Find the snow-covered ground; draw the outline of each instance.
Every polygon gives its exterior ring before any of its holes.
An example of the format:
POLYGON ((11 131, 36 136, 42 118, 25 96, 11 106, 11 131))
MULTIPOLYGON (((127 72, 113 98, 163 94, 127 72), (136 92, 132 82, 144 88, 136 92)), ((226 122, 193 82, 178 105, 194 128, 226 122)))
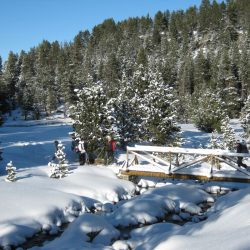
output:
MULTIPOLYGON (((3 159, 0 164, 0 246, 4 249, 34 249, 73 249, 77 250, 90 249, 108 249, 122 250, 135 249, 139 250, 194 249, 250 249, 250 225, 249 221, 250 199, 250 185, 241 183, 220 183, 170 180, 142 179, 137 186, 131 182, 119 179, 115 173, 119 167, 115 166, 89 165, 79 166, 76 156, 70 149, 71 140, 68 133, 72 131, 70 121, 63 119, 46 120, 37 122, 32 121, 24 122, 16 119, 7 121, 0 129, 0 145, 3 149, 3 159), (51 168, 47 164, 54 157, 54 140, 61 140, 65 147, 66 157, 69 161, 70 171, 66 178, 59 179, 48 178, 51 168), (39 238, 41 234, 59 236, 52 240, 44 242, 43 246, 28 247, 22 243, 32 242, 31 237, 39 238), (17 178, 15 182, 7 182, 5 167, 10 160, 17 169, 17 178), (206 202, 214 205, 206 211, 202 209, 206 202), (227 193, 215 199, 211 193, 227 193), (61 228, 69 223, 61 235, 61 228)), ((182 125, 185 147, 195 147, 204 146, 208 143, 209 135, 196 130, 192 125, 182 125)), ((236 120, 232 124, 237 133, 241 132, 240 127, 236 120)))

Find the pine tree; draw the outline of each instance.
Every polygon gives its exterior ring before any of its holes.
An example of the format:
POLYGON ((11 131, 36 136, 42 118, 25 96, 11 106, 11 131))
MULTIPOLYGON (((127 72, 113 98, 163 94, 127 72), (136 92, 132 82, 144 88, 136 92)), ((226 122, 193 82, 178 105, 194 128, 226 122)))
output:
POLYGON ((229 125, 230 120, 228 116, 227 116, 222 120, 221 124, 222 142, 222 144, 221 145, 223 149, 232 150, 234 149, 235 140, 236 136, 234 131, 230 125, 230 123, 229 125))
POLYGON ((11 161, 7 164, 6 169, 8 176, 6 177, 6 181, 8 181, 12 182, 16 181, 16 167, 14 167, 12 161, 11 161))
POLYGON ((142 140, 144 131, 142 120, 142 115, 141 115, 143 107, 142 102, 143 104, 143 97, 139 95, 139 93, 133 84, 133 79, 131 76, 127 76, 125 72, 124 72, 122 77, 121 84, 122 87, 117 97, 111 101, 108 102, 108 104, 113 104, 106 109, 113 113, 114 121, 116 121, 116 125, 118 136, 123 147, 130 142, 134 142, 142 140))
POLYGON ((64 152, 65 147, 63 145, 60 141, 58 144, 58 148, 55 154, 55 157, 58 162, 58 163, 49 162, 48 165, 48 166, 52 167, 51 173, 50 176, 52 178, 61 178, 66 177, 66 176, 68 172, 68 164, 66 160, 66 155, 64 152))
POLYGON ((206 90, 200 90, 202 91, 196 93, 196 95, 198 95, 193 98, 193 112, 192 117, 193 121, 197 127, 203 131, 207 132, 211 132, 215 130, 216 130, 220 131, 221 123, 222 119, 224 118, 226 114, 226 110, 225 105, 220 96, 220 92, 215 90, 216 91, 213 91, 208 89, 206 90))
POLYGON ((213 149, 216 149, 221 148, 221 143, 220 136, 219 136, 217 131, 213 131, 215 132, 212 132, 210 139, 209 147, 213 149))
POLYGON ((176 107, 178 102, 175 97, 173 88, 166 84, 165 84, 161 75, 156 69, 154 73, 151 69, 149 72, 149 84, 145 92, 144 100, 145 108, 145 112, 142 117, 143 121, 143 125, 145 129, 144 139, 152 142, 155 144, 165 145, 167 143, 171 143, 175 142, 179 129, 176 123, 176 107))
POLYGON ((240 56, 239 63, 239 76, 241 84, 241 99, 245 101, 250 94, 250 53, 249 46, 247 46, 247 38, 245 37, 243 38, 243 42, 242 49, 241 47, 242 52, 240 56))
POLYGON ((210 25, 211 19, 211 7, 210 0, 202 0, 199 11, 199 17, 200 31, 203 32, 208 30, 210 25))
POLYGON ((76 131, 84 140, 88 142, 90 150, 94 150, 99 147, 102 142, 104 138, 110 131, 109 123, 105 111, 105 106, 107 102, 107 99, 103 84, 101 81, 95 82, 91 76, 89 76, 88 84, 80 90, 76 90, 78 101, 77 99, 76 105, 72 105, 70 108, 70 116, 74 121, 74 126, 76 131))
POLYGON ((22 62, 20 71, 20 75, 18 81, 18 103, 22 111, 25 121, 28 117, 29 113, 33 112, 34 96, 34 85, 35 67, 34 62, 35 64, 35 52, 36 51, 32 50, 28 53, 23 52, 20 56, 22 58, 22 62))
POLYGON ((9 105, 10 105, 9 110, 10 113, 11 111, 11 110, 15 108, 17 100, 16 99, 17 84, 19 75, 19 71, 20 71, 18 63, 18 55, 13 53, 14 52, 10 52, 7 60, 5 64, 4 65, 3 79, 5 84, 5 88, 6 88, 5 92, 7 96, 9 105))
POLYGON ((250 136, 250 97, 249 95, 245 103, 244 102, 244 106, 241 111, 240 118, 244 132, 243 136, 248 140, 248 139, 250 136))
POLYGON ((52 168, 51 169, 49 177, 52 178, 60 178, 61 175, 60 174, 59 165, 56 163, 50 162, 49 161, 48 166, 52 168))

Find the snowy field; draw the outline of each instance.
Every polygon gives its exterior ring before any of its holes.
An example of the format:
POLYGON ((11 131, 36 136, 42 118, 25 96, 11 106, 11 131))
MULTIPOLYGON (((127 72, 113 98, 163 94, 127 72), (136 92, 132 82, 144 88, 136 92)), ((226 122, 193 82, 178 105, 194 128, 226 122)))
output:
MULTIPOLYGON (((200 182, 190 181, 174 181, 151 179, 143 179, 136 185, 131 182, 119 179, 115 173, 120 166, 111 166, 91 165, 79 166, 76 156, 70 149, 71 140, 68 133, 72 131, 70 121, 62 119, 46 120, 37 122, 31 121, 25 122, 17 120, 10 120, 0 128, 0 145, 3 150, 3 159, 0 164, 0 249, 14 249, 75 250, 94 249, 127 250, 131 249, 146 250, 186 249, 190 250, 211 249, 246 250, 250 249, 250 221, 249 217, 250 205, 250 189, 249 184, 200 182), (59 140, 63 143, 70 167, 67 177, 60 179, 48 178, 51 170, 47 163, 52 160, 54 153, 54 140, 59 140), (17 169, 17 181, 7 183, 5 167, 10 160, 17 169), (44 240, 38 246, 35 239, 42 236, 44 240), (205 204, 213 205, 209 208, 204 210, 205 204)), ((192 125, 182 125, 185 146, 196 148, 208 144, 209 135, 196 130, 192 125)), ((241 132, 240 127, 236 120, 232 124, 237 134, 241 132)))

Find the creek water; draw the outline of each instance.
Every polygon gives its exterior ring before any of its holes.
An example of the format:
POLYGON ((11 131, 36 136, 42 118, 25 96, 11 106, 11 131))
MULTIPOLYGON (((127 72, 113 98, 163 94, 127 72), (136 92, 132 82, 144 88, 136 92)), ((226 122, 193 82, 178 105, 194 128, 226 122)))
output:
MULTIPOLYGON (((61 235, 67 228, 70 223, 64 223, 59 229, 57 234, 55 235, 51 235, 47 232, 43 231, 41 231, 37 233, 26 241, 26 242, 21 245, 17 247, 11 247, 7 250, 25 249, 29 249, 36 246, 42 246, 46 243, 55 239, 61 236, 61 235)), ((205 214, 208 209, 214 205, 214 203, 208 202, 204 202, 199 204, 198 204, 202 210, 202 213, 199 215, 192 215, 186 219, 179 220, 174 219, 174 214, 167 214, 166 217, 158 221, 157 223, 164 222, 166 222, 181 225, 181 226, 189 222, 193 222, 194 223, 202 221, 207 219, 206 215, 205 214)), ((147 225, 140 224, 140 225, 133 226, 127 227, 117 227, 117 228, 120 232, 120 240, 126 240, 130 238, 130 232, 135 229, 137 228, 141 228, 147 226, 147 225)), ((229 191, 228 192, 218 193, 210 194, 212 193, 208 193, 213 196, 215 200, 215 203, 217 198, 228 193, 229 191)), ((95 213, 92 208, 91 210, 93 214, 94 213, 95 213)), ((233 191, 235 190, 230 190, 233 191)), ((94 237, 89 237, 92 238, 94 237)))

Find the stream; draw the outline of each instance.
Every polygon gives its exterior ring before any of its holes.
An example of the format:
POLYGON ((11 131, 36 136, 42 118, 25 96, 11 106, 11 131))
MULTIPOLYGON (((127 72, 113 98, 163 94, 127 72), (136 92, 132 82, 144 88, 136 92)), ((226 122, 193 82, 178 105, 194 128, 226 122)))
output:
MULTIPOLYGON (((234 190, 230 190, 226 192, 220 192, 214 193, 206 192, 208 193, 214 197, 215 201, 214 203, 208 202, 204 202, 197 205, 202 209, 202 211, 201 215, 195 215, 187 216, 187 218, 182 218, 181 220, 178 215, 174 214, 167 214, 166 217, 158 221, 157 223, 164 222, 166 222, 176 224, 181 226, 189 222, 196 223, 207 219, 206 212, 208 209, 214 205, 218 197, 225 195, 229 192, 232 191, 236 191, 234 190)), ((48 232, 42 231, 41 231, 37 233, 26 241, 26 242, 22 244, 17 247, 11 247, 7 249, 2 249, 0 246, 0 250, 24 250, 29 249, 36 246, 40 247, 44 245, 44 244, 57 238, 61 236, 62 233, 66 230, 70 223, 63 223, 62 226, 57 229, 59 229, 57 234, 50 235, 48 232)), ((141 228, 148 225, 135 225, 137 226, 127 227, 117 227, 117 228, 120 232, 120 239, 118 240, 126 240, 130 238, 130 232, 135 229, 137 228, 141 228)), ((105 212, 97 212, 93 210, 95 209, 91 209, 91 213, 98 213, 102 214, 105 212)), ((93 235, 88 235, 90 238, 90 243, 95 236, 93 235)), ((185 212, 181 211, 182 212, 185 214, 185 212)))

